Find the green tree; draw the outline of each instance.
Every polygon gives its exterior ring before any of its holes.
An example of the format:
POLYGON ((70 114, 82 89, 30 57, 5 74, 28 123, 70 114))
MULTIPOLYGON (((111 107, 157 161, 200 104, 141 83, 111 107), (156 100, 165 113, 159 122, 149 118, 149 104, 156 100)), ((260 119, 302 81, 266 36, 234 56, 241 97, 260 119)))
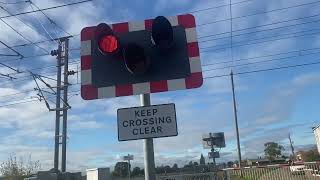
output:
POLYGON ((125 177, 128 176, 128 169, 129 171, 128 167, 129 169, 128 165, 128 162, 117 162, 114 169, 113 174, 115 176, 125 177))
POLYGON ((200 161, 200 165, 205 165, 205 159, 203 155, 204 154, 201 154, 200 161))
POLYGON ((320 156, 317 150, 318 149, 310 149, 312 150, 304 151, 300 152, 302 156, 302 160, 306 162, 311 162, 315 161, 320 160, 320 156))
POLYGON ((172 167, 172 172, 178 172, 179 168, 177 164, 175 163, 172 167))
POLYGON ((229 161, 228 163, 227 161, 227 166, 228 168, 232 168, 234 163, 233 161, 229 161))
POLYGON ((265 149, 264 150, 265 156, 271 161, 272 161, 276 158, 280 157, 284 148, 283 146, 278 144, 279 143, 272 142, 268 142, 264 144, 265 149))
POLYGON ((9 155, 11 156, 5 162, 1 163, 0 168, 0 172, 5 179, 8 180, 22 180, 26 177, 28 177, 32 175, 34 173, 39 170, 41 166, 39 161, 32 161, 30 155, 26 163, 21 157, 18 161, 16 157, 16 156, 9 155))
POLYGON ((137 167, 133 168, 131 175, 134 176, 139 176, 144 174, 144 173, 143 169, 138 168, 140 167, 137 167))

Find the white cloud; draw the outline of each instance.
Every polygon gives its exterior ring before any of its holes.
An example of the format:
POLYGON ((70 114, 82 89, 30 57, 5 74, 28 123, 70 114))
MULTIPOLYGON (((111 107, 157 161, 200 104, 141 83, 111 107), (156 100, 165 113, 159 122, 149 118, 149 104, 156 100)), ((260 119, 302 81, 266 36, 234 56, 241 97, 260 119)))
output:
POLYGON ((158 0, 155 2, 154 9, 155 13, 158 14, 162 12, 179 8, 183 8, 184 7, 190 3, 189 1, 178 1, 162 0, 158 0))
POLYGON ((301 92, 307 88, 320 82, 320 74, 316 73, 310 73, 308 74, 303 74, 295 77, 290 81, 279 85, 274 88, 268 98, 265 102, 261 115, 257 117, 256 122, 258 124, 271 125, 277 122, 280 123, 289 119, 293 112, 293 109, 296 105, 298 96, 301 92))

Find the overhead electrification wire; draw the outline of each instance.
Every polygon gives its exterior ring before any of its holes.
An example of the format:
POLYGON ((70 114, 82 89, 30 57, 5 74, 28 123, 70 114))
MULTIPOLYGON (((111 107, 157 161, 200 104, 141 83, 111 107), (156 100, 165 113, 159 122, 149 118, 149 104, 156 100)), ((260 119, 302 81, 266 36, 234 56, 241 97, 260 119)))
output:
POLYGON ((10 2, 6 2, 0 1, 0 4, 7 5, 13 5, 26 3, 29 1, 27 0, 26 1, 22 1, 10 2))
POLYGON ((16 72, 16 73, 20 73, 20 71, 6 64, 0 62, 0 66, 1 65, 10 69, 16 72))
MULTIPOLYGON (((41 70, 48 69, 56 68, 56 65, 52 65, 48 66, 43 66, 30 69, 21 70, 21 68, 19 73, 17 72, 13 73, 9 73, 9 75, 21 74, 26 73, 29 71, 35 72, 33 71, 37 70, 41 70)), ((73 61, 69 61, 68 65, 69 63, 69 65, 80 64, 80 61, 79 60, 75 60, 73 61)))
MULTIPOLYGON (((274 12, 286 10, 290 9, 304 6, 311 5, 315 4, 320 3, 320 1, 315 1, 313 2, 306 3, 290 6, 284 7, 282 8, 274 9, 266 11, 259 12, 251 14, 244 15, 240 16, 233 17, 234 20, 237 19, 245 18, 253 16, 265 14, 274 12)), ((214 21, 201 24, 197 25, 199 27, 204 26, 209 24, 213 24, 221 22, 230 21, 230 18, 226 18, 228 19, 223 19, 214 21)))
POLYGON ((24 57, 23 55, 11 47, 7 45, 7 44, 0 40, 0 43, 12 51, 18 55, 15 55, 21 57, 19 58, 17 59, 19 60, 24 57))
POLYGON ((18 13, 11 15, 1 16, 0 18, 6 18, 16 16, 28 14, 36 12, 45 11, 53 9, 65 7, 75 5, 84 3, 94 1, 92 0, 84 0, 82 1, 74 2, 72 3, 64 4, 56 6, 54 6, 46 8, 40 9, 42 10, 29 11, 18 13))
POLYGON ((5 54, 0 54, 0 56, 10 57, 15 56, 16 57, 18 55, 5 54))
MULTIPOLYGON (((315 23, 320 22, 320 19, 312 21, 300 23, 288 25, 287 26, 283 26, 267 29, 259 30, 257 31, 253 31, 245 33, 237 34, 233 34, 233 37, 241 36, 246 35, 250 35, 254 33, 259 33, 269 31, 277 30, 285 28, 293 27, 307 24, 315 23)), ((206 40, 202 40, 198 41, 200 43, 209 42, 213 41, 218 40, 229 38, 230 37, 220 37, 218 38, 210 39, 206 40)), ((235 32, 234 30, 233 32, 235 32)))
MULTIPOLYGON (((266 41, 252 42, 245 41, 239 42, 234 42, 233 48, 234 47, 238 47, 256 44, 268 42, 273 41, 275 41, 287 39, 301 37, 306 36, 310 36, 320 34, 320 32, 316 32, 307 34, 301 34, 301 33, 308 32, 316 30, 320 30, 320 29, 314 29, 312 30, 302 31, 298 32, 290 33, 282 35, 278 35, 272 36, 265 38, 257 38, 252 40, 254 41, 261 40, 265 40, 266 41), (283 37, 275 39, 269 39, 280 36, 287 36, 289 35, 294 35, 295 36, 283 37), (293 34, 298 34, 300 33, 300 35, 295 35, 293 34), (268 39, 270 40, 266 40, 264 39, 268 39)), ((222 45, 217 45, 213 46, 200 48, 201 52, 201 53, 210 52, 228 49, 230 48, 230 46, 221 48, 214 48, 217 47, 230 45, 228 44, 220 44, 222 45)), ((36 55, 26 56, 22 59, 34 58, 38 57, 49 56, 49 54, 38 54, 36 55)), ((15 61, 20 60, 20 58, 18 59, 13 59, 1 61, 2 62, 15 61)), ((77 50, 79 50, 79 48, 72 48, 74 49, 70 49, 70 51, 77 50)))
POLYGON ((32 44, 37 47, 43 50, 48 53, 50 52, 46 49, 38 45, 33 42, 28 38, 27 38, 18 31, 5 21, 1 18, 0 19, 1 21, 9 27, 20 36, 24 39, 32 44))
POLYGON ((230 47, 231 45, 230 50, 231 55, 232 63, 234 63, 234 59, 233 44, 233 21, 232 6, 232 0, 230 0, 229 12, 230 16, 230 47))
MULTIPOLYGON (((247 30, 261 27, 273 25, 277 24, 282 23, 299 20, 307 18, 311 18, 314 17, 319 16, 319 14, 315 14, 317 15, 314 15, 298 18, 286 20, 283 20, 267 24, 256 26, 245 28, 236 30, 232 30, 235 32, 247 30)), ((199 39, 215 36, 226 34, 227 34, 231 33, 228 31, 226 32, 225 32, 209 35, 204 36, 200 36, 199 39)), ((30 43, 26 43, 26 44, 13 45, 12 47, 17 47, 30 45, 30 43)), ((39 43, 43 43, 48 42, 53 40, 51 39, 49 40, 47 40, 35 42, 33 42, 37 44, 39 43)), ((296 6, 293 6, 289 7, 285 7, 288 9, 295 7, 298 7, 296 6)), ((72 37, 81 35, 79 34, 74 34, 76 35, 71 35, 72 37)), ((45 9, 39 9, 42 11, 47 10, 45 9)), ((228 6, 231 4, 227 4, 223 6, 228 6)), ((315 1, 317 2, 311 2, 314 3, 320 2, 320 1, 315 1)), ((225 19, 225 21, 231 20, 229 19, 225 19)), ((308 3, 306 4, 302 4, 305 5, 310 4, 308 3)), ((33 11, 32 11, 28 13, 32 13, 33 11)), ((232 3, 235 4, 239 4, 237 3, 232 3)), ((57 40, 58 38, 54 39, 57 40)), ((38 10, 39 11, 35 11, 36 12, 40 11, 38 10)), ((247 1, 242 1, 245 2, 247 1)), ((207 9, 202 9, 205 10, 207 9)), ((300 4, 299 6, 301 6, 300 4)), ((200 9, 199 11, 201 11, 200 9)), ((265 13, 267 13, 266 11, 265 13)))
POLYGON ((38 98, 31 98, 36 100, 31 100, 19 102, 15 102, 3 105, 0 105, 0 107, 5 107, 10 106, 23 104, 27 103, 34 102, 38 101, 38 98))
POLYGON ((313 52, 315 53, 311 53, 303 55, 295 55, 287 57, 278 58, 265 60, 259 61, 251 62, 240 64, 226 66, 220 67, 209 69, 203 70, 203 72, 207 72, 211 71, 218 70, 226 69, 236 67, 247 66, 251 65, 260 64, 264 63, 271 62, 279 61, 287 59, 288 60, 294 60, 289 58, 295 58, 304 56, 308 56, 312 55, 319 54, 320 52, 313 52))
MULTIPOLYGON (((66 34, 69 36, 70 36, 72 35, 65 30, 65 29, 60 26, 51 18, 45 13, 44 12, 44 11, 39 8, 35 3, 30 0, 29 3, 30 1, 30 5, 33 11, 35 12, 35 11, 32 6, 34 6, 48 19, 50 23, 51 23, 60 29, 66 34)), ((51 39, 53 39, 52 37, 51 39)))
MULTIPOLYGON (((273 58, 268 60, 257 61, 257 63, 262 62, 276 61, 278 60, 296 57, 303 56, 311 55, 319 52, 308 52, 311 51, 320 50, 320 48, 311 48, 307 49, 303 49, 291 51, 284 52, 280 53, 270 54, 259 56, 257 56, 246 58, 235 59, 234 61, 230 60, 220 62, 205 64, 204 63, 203 67, 220 65, 221 64, 225 64, 234 62, 238 62, 257 59, 262 59, 270 57, 281 56, 285 55, 296 54, 298 53, 298 55, 293 55, 286 57, 277 58, 273 58)), ((54 68, 57 66, 53 65, 52 66, 44 67, 40 67, 27 70, 20 70, 20 74, 22 74, 27 71, 32 71, 40 69, 45 69, 54 68)), ((17 82, 22 82, 31 78, 29 77, 23 76, 25 77, 19 78, 19 80, 14 80, 15 84, 17 82)), ((50 72, 46 72, 45 75, 53 75, 57 72, 55 71, 48 71, 50 72)), ((77 64, 81 63, 77 59, 75 60, 70 62, 70 64, 77 64)), ((220 68, 219 66, 217 69, 223 69, 230 67, 228 66, 220 68)), ((12 75, 17 74, 19 73, 11 73, 8 75, 12 75)), ((236 67, 239 66, 245 66, 243 65, 235 65, 236 67)), ((216 69, 212 69, 215 70, 217 70, 216 69)), ((12 83, 12 81, 9 82, 12 83)), ((206 71, 208 70, 203 70, 206 71)))
MULTIPOLYGON (((320 31, 316 32, 307 34, 295 35, 293 34, 297 34, 298 33, 286 34, 287 35, 292 35, 294 36, 284 37, 283 37, 275 39, 270 39, 269 38, 274 38, 272 37, 267 37, 269 40, 264 40, 265 39, 267 39, 267 38, 256 39, 257 40, 261 40, 265 41, 252 42, 244 41, 235 43, 233 43, 238 45, 233 45, 233 47, 239 47, 251 45, 257 44, 264 43, 272 41, 276 41, 288 39, 302 37, 307 36, 311 36, 320 34, 320 31)), ((213 47, 226 46, 230 44, 223 44, 221 45, 217 45, 209 47, 201 48, 200 49, 202 50, 201 53, 211 52, 225 50, 230 48, 230 46, 221 48, 215 48, 213 47), (211 49, 212 48, 214 49, 211 49)), ((300 31, 299 33, 301 33, 300 31)), ((277 36, 273 36, 275 37, 277 36)))
MULTIPOLYGON (((213 65, 226 64, 224 63, 238 62, 248 60, 263 58, 277 56, 290 55, 290 56, 275 58, 268 59, 266 60, 262 60, 254 62, 251 62, 243 64, 236 64, 236 65, 220 67, 208 69, 203 71, 204 72, 216 70, 221 69, 231 68, 232 67, 247 66, 255 64, 260 64, 275 61, 285 60, 286 59, 300 57, 306 56, 313 55, 320 53, 320 52, 309 52, 308 54, 308 51, 311 51, 320 50, 320 48, 311 48, 309 49, 303 49, 301 50, 291 51, 283 53, 272 54, 260 56, 251 57, 249 58, 237 59, 233 61, 228 61, 220 62, 204 65, 202 66, 204 67, 213 65), (294 54, 292 53, 298 53, 298 55, 291 55, 289 54, 294 54)), ((31 78, 27 76, 24 76, 14 81, 10 81, 10 83, 24 82, 26 80, 31 79, 31 78)), ((55 75, 57 71, 55 70, 51 72, 42 73, 43 76, 46 75, 48 76, 55 75)), ((79 63, 79 61, 74 61, 74 65, 75 64, 79 63)), ((52 79, 50 80, 54 80, 56 79, 52 79)), ((11 75, 15 73, 10 74, 11 75)), ((6 83, 1 83, 4 84, 6 83)))
MULTIPOLYGON (((202 9, 190 11, 189 13, 197 13, 210 10, 215 9, 221 8, 223 7, 227 7, 231 5, 229 4, 224 4, 222 5, 216 6, 202 9)), ((245 0, 243 1, 239 1, 231 4, 232 6, 235 5, 241 4, 254 1, 256 0, 245 0)))
MULTIPOLYGON (((282 66, 273 68, 261 69, 249 71, 239 72, 233 73, 234 75, 238 75, 247 74, 263 72, 270 71, 285 69, 295 68, 299 67, 315 65, 319 65, 320 63, 320 61, 316 61, 316 62, 300 64, 286 66, 282 66)), ((221 75, 211 76, 204 77, 204 79, 209 79, 223 77, 230 76, 230 74, 225 74, 221 75)))
MULTIPOLYGON (((52 38, 54 39, 50 39, 38 41, 33 42, 36 44, 39 44, 48 42, 55 41, 59 40, 59 38, 52 38)), ((30 43, 26 43, 22 44, 12 45, 11 47, 15 48, 16 47, 22 47, 30 45, 33 45, 30 43)), ((76 34, 74 35, 68 36, 65 38, 75 38, 75 37, 80 35, 81 34, 76 34)))
MULTIPOLYGON (((0 98, 3 97, 9 97, 13 96, 22 95, 33 92, 35 92, 35 89, 29 89, 31 90, 26 90, 21 92, 8 94, 4 95, 1 95, 0 98)), ((76 83, 78 84, 71 84, 67 86, 73 86, 80 85, 80 83, 76 83)), ((45 90, 51 89, 47 87, 45 87, 40 89, 45 90)), ((75 91, 71 91, 70 93, 75 92, 75 91)), ((57 87, 53 87, 51 88, 55 88, 57 87)), ((76 91, 76 92, 80 92, 78 91, 76 91)))
MULTIPOLYGON (((300 67, 306 66, 319 65, 320 63, 320 61, 318 61, 314 62, 301 64, 298 64, 286 66, 275 67, 273 68, 261 69, 248 71, 238 72, 234 72, 234 75, 238 75, 249 74, 263 72, 278 70, 287 69, 295 68, 300 67)), ((26 93, 36 91, 34 90, 31 90, 27 91, 16 93, 4 95, 0 96, 1 97, 16 96, 14 95, 24 94, 26 93)), ((210 79, 223 77, 230 76, 230 74, 221 74, 223 75, 209 76, 203 78, 205 79, 210 79)), ((76 83, 78 84, 73 84, 75 85, 79 85, 81 83, 76 83)), ((41 88, 44 89, 49 89, 47 88, 41 88)), ((79 91, 73 91, 76 92, 81 92, 79 91)), ((69 85, 69 86, 73 86, 74 85, 69 85)))
MULTIPOLYGON (((22 57, 24 58, 9 59, 0 61, 1 62, 10 62, 17 61, 23 59, 37 58, 38 57, 50 56, 50 54, 44 53, 43 54, 39 54, 27 56, 22 57)), ((74 48, 76 49, 69 49, 69 51, 78 51, 79 48, 74 48)))
MULTIPOLYGON (((58 40, 54 40, 54 39, 45 27, 38 17, 35 16, 35 18, 41 26, 42 28, 52 41, 53 41, 59 44, 58 40)), ((31 0, 30 2, 30 6, 32 10, 34 10, 32 6, 31 0)))
MULTIPOLYGON (((278 21, 271 23, 255 26, 239 29, 233 30, 233 32, 237 32, 242 31, 259 28, 263 27, 270 26, 283 23, 287 23, 293 21, 302 20, 304 19, 316 17, 320 15, 320 14, 313 14, 315 15, 306 16, 304 17, 278 21)), ((198 39, 200 39, 217 36, 231 33, 228 31, 225 32, 212 34, 198 37, 198 39)), ((60 38, 54 38, 53 40, 51 39, 44 40, 33 42, 36 44, 44 43, 49 42, 54 40, 55 41, 59 39, 60 38)), ((11 47, 15 48, 16 47, 21 47, 25 46, 32 45, 31 43, 26 43, 22 44, 12 45, 11 47)), ((288 27, 305 24, 315 22, 313 21, 311 22, 309 22, 297 24, 284 26, 278 27, 277 28, 283 28, 288 27)), ((79 34, 74 34, 68 37, 69 38, 73 38, 81 35, 79 34)), ((254 31, 257 32, 261 32, 266 31, 268 30, 263 30, 259 31, 254 31)), ((269 30, 272 30, 277 29, 275 28, 271 29, 267 29, 269 30)), ((198 41, 201 42, 203 41, 198 41)))
MULTIPOLYGON (((29 23, 26 23, 20 18, 16 16, 14 17, 26 26, 33 30, 34 32, 38 33, 38 32, 33 26, 28 24, 29 23)), ((10 11, 2 6, 0 6, 0 8, 4 11, 9 14, 12 14, 10 11)), ((34 41, 33 44, 35 44, 34 41)), ((11 47, 13 47, 12 45, 11 47)))
MULTIPOLYGON (((320 16, 320 14, 314 14, 316 15, 307 16, 299 18, 292 19, 279 21, 271 23, 255 26, 239 29, 235 30, 233 29, 234 34, 236 32, 242 31, 259 28, 269 26, 278 24, 283 23, 287 23, 293 21, 301 20, 320 16)), ((313 21, 295 24, 283 26, 278 27, 264 30, 255 31, 248 33, 232 35, 235 36, 244 35, 246 34, 255 33, 274 30, 282 28, 290 27, 295 26, 312 23, 317 22, 319 21, 318 20, 314 21, 313 21)), ((211 37, 218 36, 226 34, 230 34, 229 30, 225 32, 219 33, 209 35, 201 36, 197 39, 202 39, 211 37)), ((52 41, 56 41, 60 38, 53 38, 55 39, 50 39, 38 41, 34 42, 34 44, 39 44, 48 42, 52 41)), ((21 47, 25 46, 32 45, 31 43, 26 43, 22 44, 19 44, 10 46, 13 48, 17 47, 21 47)), ((67 37, 70 38, 74 38, 78 36, 80 36, 80 34, 74 34, 70 36, 67 37)), ((205 42, 208 40, 204 40, 202 41, 200 40, 199 42, 205 42)), ((221 38, 216 38, 219 39, 226 38, 228 37, 223 37, 221 38)), ((215 40, 217 39, 212 39, 215 40)))
MULTIPOLYGON (((251 60, 256 59, 270 57, 276 56, 285 55, 296 53, 301 54, 304 52, 315 50, 320 50, 320 48, 316 48, 315 46, 315 48, 303 49, 298 50, 290 51, 279 53, 264 55, 260 56, 256 56, 247 58, 242 58, 234 60, 236 62, 251 60)), ((215 63, 211 63, 202 65, 204 67, 209 66, 213 66, 223 64, 232 63, 232 60, 228 60, 226 61, 219 61, 215 63)))
MULTIPOLYGON (((247 30, 259 28, 269 26, 275 25, 283 23, 288 23, 292 21, 297 21, 310 18, 314 18, 320 16, 320 12, 319 14, 309 15, 311 16, 306 16, 298 18, 296 18, 285 20, 276 21, 271 23, 264 24, 250 27, 238 29, 234 30, 233 28, 233 32, 245 31, 247 30)), ((231 32, 227 31, 225 32, 217 33, 209 35, 201 36, 198 37, 198 39, 201 39, 210 37, 224 35, 224 34, 228 34, 231 32)), ((281 26, 284 27, 286 26, 281 26)))
MULTIPOLYGON (((316 31, 316 34, 320 32, 320 29, 308 29, 310 30, 306 30, 294 32, 289 33, 279 34, 274 35, 265 37, 253 38, 251 38, 248 40, 238 42, 234 42, 234 44, 240 44, 240 46, 243 42, 245 44, 250 42, 262 40, 273 38, 285 36, 300 34, 303 35, 309 35, 304 33, 307 33, 316 31)), ((206 47, 201 47, 200 49, 204 50, 205 49, 209 49, 213 47, 224 46, 230 45, 230 43, 226 43, 224 44, 220 44, 212 46, 206 47)))

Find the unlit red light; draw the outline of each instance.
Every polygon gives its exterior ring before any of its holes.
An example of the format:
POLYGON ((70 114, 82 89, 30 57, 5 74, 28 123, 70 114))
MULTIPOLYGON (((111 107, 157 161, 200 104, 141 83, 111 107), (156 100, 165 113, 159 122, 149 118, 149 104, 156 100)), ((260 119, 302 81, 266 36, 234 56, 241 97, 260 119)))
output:
POLYGON ((116 51, 117 51, 118 47, 118 41, 116 37, 112 35, 106 35, 108 36, 104 36, 100 39, 99 44, 99 46, 100 50, 104 52, 105 53, 112 53, 116 51))

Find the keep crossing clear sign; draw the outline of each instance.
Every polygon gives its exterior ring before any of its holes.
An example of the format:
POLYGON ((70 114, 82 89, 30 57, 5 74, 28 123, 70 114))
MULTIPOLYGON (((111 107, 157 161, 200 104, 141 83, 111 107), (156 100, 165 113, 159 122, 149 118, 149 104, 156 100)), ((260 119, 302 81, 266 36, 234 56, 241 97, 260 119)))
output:
POLYGON ((118 123, 118 140, 121 141, 133 140, 151 138, 167 137, 174 136, 178 136, 177 126, 175 106, 174 104, 161 104, 163 105, 158 105, 137 107, 118 109, 117 113, 118 123))

